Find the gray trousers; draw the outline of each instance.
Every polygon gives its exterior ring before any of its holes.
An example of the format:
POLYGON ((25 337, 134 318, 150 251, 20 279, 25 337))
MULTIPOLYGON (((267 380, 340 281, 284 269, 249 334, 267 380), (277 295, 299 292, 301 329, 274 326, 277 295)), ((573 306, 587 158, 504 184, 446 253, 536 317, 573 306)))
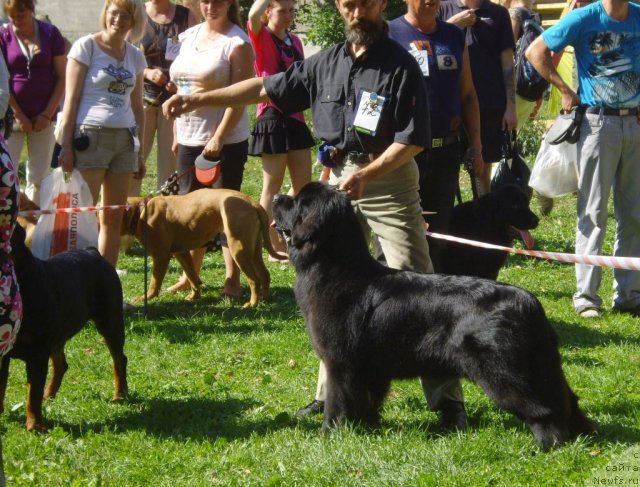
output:
MULTIPOLYGON (((576 254, 601 255, 605 236, 610 192, 613 187, 614 212, 617 223, 614 250, 615 256, 640 257, 640 125, 636 116, 604 116, 600 114, 586 114, 581 125, 581 137, 578 143, 578 169, 579 175, 577 211, 576 254)), ((588 308, 599 308, 603 302, 598 292, 601 283, 602 267, 576 264, 577 290, 573 297, 575 309, 579 312, 588 308)), ((621 309, 640 308, 640 272, 614 269, 614 287, 613 306, 621 309)))
MULTIPOLYGON (((410 270, 423 273, 432 273, 433 269, 429 255, 428 245, 424 233, 424 219, 421 213, 420 200, 418 192, 418 169, 416 163, 412 160, 380 178, 367 184, 362 198, 353 202, 354 208, 364 227, 367 236, 372 230, 378 238, 389 267, 397 269, 410 270)), ((458 379, 445 381, 423 377, 421 381, 424 393, 430 408, 434 411, 440 409, 443 403, 450 401, 463 401, 463 395, 460 383, 458 379)), ((335 185, 339 184, 347 175, 359 170, 357 164, 347 163, 343 166, 333 168, 329 183, 335 185)), ((324 401, 326 397, 326 369, 321 361, 315 399, 324 401)))

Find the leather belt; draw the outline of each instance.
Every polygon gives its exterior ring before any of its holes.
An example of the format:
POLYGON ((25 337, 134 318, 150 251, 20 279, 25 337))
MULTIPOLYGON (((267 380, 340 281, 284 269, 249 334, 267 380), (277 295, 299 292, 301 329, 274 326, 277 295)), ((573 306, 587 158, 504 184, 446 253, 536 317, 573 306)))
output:
POLYGON ((431 148, 440 148, 448 146, 458 142, 459 140, 460 139, 456 136, 446 136, 448 137, 436 138, 432 138, 431 141, 431 148))
POLYGON ((376 159, 380 155, 375 153, 366 153, 355 151, 343 151, 339 150, 335 156, 334 160, 337 165, 341 165, 347 162, 352 162, 359 165, 364 165, 369 163, 376 159))
POLYGON ((640 112, 638 107, 616 109, 612 108, 602 107, 586 107, 586 113, 591 114, 601 114, 605 116, 637 116, 640 112))

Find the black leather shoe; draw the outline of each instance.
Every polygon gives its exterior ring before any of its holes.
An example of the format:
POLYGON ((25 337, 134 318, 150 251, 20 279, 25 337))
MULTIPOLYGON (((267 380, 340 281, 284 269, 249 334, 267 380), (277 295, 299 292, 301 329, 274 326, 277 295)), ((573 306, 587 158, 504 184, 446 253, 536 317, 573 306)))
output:
POLYGON ((313 401, 303 408, 298 410, 295 415, 299 417, 302 416, 313 415, 318 414, 322 414, 324 411, 324 401, 314 399, 313 401))
POLYGON ((614 305, 612 309, 617 312, 630 314, 632 316, 636 317, 640 317, 640 306, 638 306, 630 308, 622 308, 614 305))
POLYGON ((436 432, 443 432, 455 430, 464 431, 466 428, 466 415, 464 405, 462 402, 454 401, 450 401, 445 403, 441 409, 441 416, 440 421, 436 428, 436 432))

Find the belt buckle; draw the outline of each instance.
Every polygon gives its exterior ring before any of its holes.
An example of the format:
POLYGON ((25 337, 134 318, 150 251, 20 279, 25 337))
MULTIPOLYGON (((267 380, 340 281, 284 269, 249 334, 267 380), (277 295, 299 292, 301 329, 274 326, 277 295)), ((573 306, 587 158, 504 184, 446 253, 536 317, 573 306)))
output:
POLYGON ((619 109, 619 116, 626 116, 630 114, 630 109, 626 108, 624 109, 619 109))
POLYGON ((348 162, 353 162, 357 163, 359 161, 360 157, 360 153, 356 151, 348 151, 345 157, 345 161, 348 162))
POLYGON ((442 147, 444 142, 444 138, 435 138, 430 142, 432 142, 431 145, 432 148, 438 148, 442 147))

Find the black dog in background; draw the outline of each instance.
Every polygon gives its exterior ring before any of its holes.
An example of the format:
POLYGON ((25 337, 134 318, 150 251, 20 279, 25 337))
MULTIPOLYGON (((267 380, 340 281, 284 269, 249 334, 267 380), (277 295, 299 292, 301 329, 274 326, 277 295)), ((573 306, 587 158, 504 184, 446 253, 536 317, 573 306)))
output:
MULTIPOLYGON (((474 201, 469 201, 456 206, 452 213, 449 229, 449 235, 502 246, 512 247, 514 237, 514 228, 524 232, 537 227, 539 219, 530 209, 528 196, 516 185, 508 185, 486 194, 474 201)), ((508 254, 500 250, 486 249, 448 241, 444 251, 442 272, 446 274, 474 276, 489 279, 496 280, 508 254)))
POLYGON ((371 257, 360 226, 350 203, 345 196, 319 183, 308 183, 295 198, 284 195, 276 195, 273 211, 276 229, 287 242, 289 257, 297 272, 295 296, 304 316, 314 348, 326 366, 328 377, 323 430, 349 420, 378 424, 382 404, 392 379, 428 376, 445 378, 466 377, 479 384, 498 406, 515 414, 528 425, 541 447, 548 448, 560 444, 580 434, 593 432, 593 427, 578 406, 578 400, 564 378, 556 337, 538 300, 525 290, 487 280, 460 276, 428 275, 389 269, 371 257))
POLYGON ((94 320, 98 331, 104 338, 112 356, 115 381, 114 401, 125 398, 128 389, 126 375, 127 359, 123 351, 125 337, 122 307, 122 293, 121 284, 114 268, 94 248, 61 253, 45 261, 35 258, 25 244, 25 231, 20 225, 16 225, 11 241, 12 250, 11 254, 22 297, 24 314, 14 348, 3 358, 0 370, 0 412, 3 408, 11 358, 18 358, 26 362, 28 389, 26 427, 30 430, 43 431, 47 429, 42 416, 42 400, 56 395, 68 366, 64 352, 65 343, 82 329, 88 320, 94 320), (49 356, 52 364, 52 376, 46 391, 44 392, 49 356))

